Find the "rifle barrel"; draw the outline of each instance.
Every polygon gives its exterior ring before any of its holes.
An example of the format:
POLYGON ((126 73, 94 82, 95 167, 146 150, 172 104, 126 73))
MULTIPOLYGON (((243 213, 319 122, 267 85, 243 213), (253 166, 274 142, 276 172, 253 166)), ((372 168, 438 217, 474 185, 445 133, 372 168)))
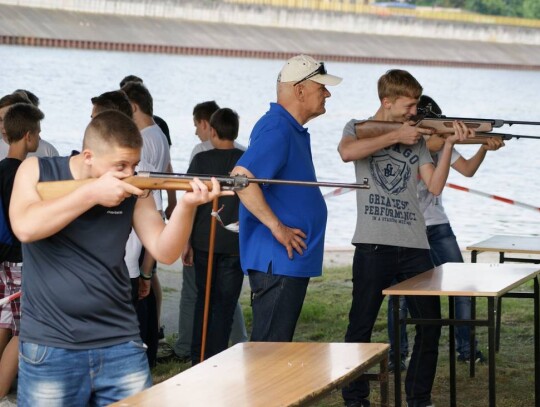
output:
POLYGON ((535 139, 540 139, 540 136, 520 135, 515 134, 499 133, 478 133, 477 132, 476 137, 500 137, 504 140, 509 140, 513 138, 520 139, 518 138, 535 139))
MULTIPOLYGON (((249 178, 243 175, 236 175, 232 176, 214 176, 224 189, 241 189, 247 187, 248 183, 287 185, 318 187, 338 187, 360 189, 370 189, 368 178, 364 178, 363 183, 349 183, 329 182, 307 181, 291 180, 269 179, 249 178)), ((149 172, 139 172, 137 175, 141 177, 158 178, 164 178, 182 180, 188 181, 196 177, 203 181, 209 181, 212 177, 212 175, 183 174, 173 173, 149 172)))

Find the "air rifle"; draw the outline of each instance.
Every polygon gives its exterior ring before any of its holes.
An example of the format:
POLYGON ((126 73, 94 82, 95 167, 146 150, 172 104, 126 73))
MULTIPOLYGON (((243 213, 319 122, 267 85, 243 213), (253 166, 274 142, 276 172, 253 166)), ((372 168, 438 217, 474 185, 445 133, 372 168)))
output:
MULTIPOLYGON (((202 175, 150 172, 140 172, 136 175, 125 178, 123 181, 143 190, 178 190, 191 191, 190 181, 196 176, 212 190, 211 175, 202 175)), ((246 175, 236 175, 232 176, 215 176, 220 185, 223 190, 239 191, 247 187, 250 183, 263 184, 289 185, 315 187, 338 187, 358 189, 368 189, 370 188, 367 178, 364 178, 363 183, 348 183, 305 181, 272 179, 248 178, 246 175)), ((83 185, 95 181, 94 177, 82 180, 52 181, 37 183, 37 190, 42 199, 47 200, 57 198, 68 194, 83 185)))
MULTIPOLYGON (((415 122, 415 126, 434 130, 434 134, 443 136, 447 136, 454 133, 453 126, 453 121, 461 121, 469 128, 475 130, 476 136, 461 142, 458 144, 486 144, 489 137, 499 137, 505 140, 524 138, 533 139, 540 139, 540 137, 525 135, 518 135, 502 133, 490 133, 494 128, 498 128, 506 125, 510 126, 515 125, 540 125, 540 122, 493 119, 447 117, 434 111, 431 102, 424 107, 417 108, 417 115, 411 118, 411 121, 415 122)), ((376 137, 398 129, 403 123, 369 120, 355 124, 356 138, 367 138, 376 137)))
MULTIPOLYGON (((452 125, 454 120, 462 120, 468 128, 476 129, 476 136, 458 143, 461 144, 486 144, 489 137, 499 137, 505 140, 524 138, 531 139, 540 139, 540 137, 527 135, 519 135, 503 133, 490 133, 492 128, 501 126, 508 123, 517 124, 540 125, 540 122, 524 122, 496 120, 455 118, 429 118, 417 120, 415 126, 423 128, 433 129, 435 134, 445 137, 454 133, 452 125)), ((386 121, 369 120, 355 124, 355 128, 356 138, 368 138, 377 137, 398 129, 404 124, 400 122, 386 121)))

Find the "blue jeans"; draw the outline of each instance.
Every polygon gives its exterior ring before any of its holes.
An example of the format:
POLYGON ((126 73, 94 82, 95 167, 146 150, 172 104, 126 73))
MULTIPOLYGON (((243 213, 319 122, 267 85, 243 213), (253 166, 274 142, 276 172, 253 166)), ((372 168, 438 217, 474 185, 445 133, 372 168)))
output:
POLYGON ((20 407, 35 407, 39 406, 54 407, 71 406, 69 407, 104 406, 137 393, 151 386, 151 378, 146 355, 146 349, 143 343, 132 341, 112 346, 86 350, 75 350, 45 346, 21 341, 19 347, 19 373, 17 402, 20 407))
MULTIPOLYGON (((402 282, 434 267, 428 250, 370 244, 357 244, 353 261, 353 296, 345 342, 370 342, 373 328, 383 299, 382 290, 390 286, 393 281, 402 282)), ((437 366, 439 340, 441 327, 430 325, 417 325, 414 345, 411 359, 405 380, 405 387, 408 403, 414 405, 429 401, 437 366)), ((439 296, 415 296, 408 298, 409 310, 414 318, 441 319, 439 296)), ((369 381, 355 380, 341 391, 346 404, 367 401, 369 394, 369 381)))
MULTIPOLYGON (((437 266, 449 262, 458 262, 463 263, 463 258, 452 229, 449 223, 427 226, 427 232, 428 240, 431 248, 430 252, 434 265, 437 266)), ((470 357, 470 327, 457 325, 455 330, 456 348, 458 354, 466 358, 470 357)), ((470 319, 471 311, 471 297, 455 297, 455 315, 456 319, 470 319)), ((393 330, 393 324, 392 303, 389 297, 388 310, 388 329, 391 347, 390 354, 392 354, 393 338, 392 334, 393 330)), ((406 331, 402 328, 401 335, 401 350, 403 351, 404 338, 407 343, 407 336, 406 331)), ((404 309, 405 316, 407 312, 407 307, 402 298, 400 301, 400 316, 404 309)))
MULTIPOLYGON (((239 255, 220 254, 218 253, 213 255, 213 269, 211 285, 205 351, 205 360, 226 349, 227 349, 235 310, 242 286, 244 275, 241 269, 239 255)), ((200 362, 206 286, 208 257, 209 252, 194 250, 194 264, 196 273, 197 299, 195 308, 191 352, 191 360, 194 365, 200 362)))
MULTIPOLYGON (((458 262, 463 263, 464 261, 455 236, 449 222, 443 224, 428 226, 427 229, 428 240, 431 248, 430 252, 435 266, 450 262, 458 262)), ((456 340, 456 349, 459 354, 465 357, 470 356, 470 326, 461 326, 457 325, 455 330, 456 340)), ((471 297, 455 297, 455 315, 456 319, 470 319, 471 315, 471 297)))
POLYGON ((292 341, 295 329, 303 304, 310 278, 294 277, 273 274, 271 264, 267 273, 252 270, 248 271, 252 295, 253 323, 251 341, 272 342, 288 342, 292 341))

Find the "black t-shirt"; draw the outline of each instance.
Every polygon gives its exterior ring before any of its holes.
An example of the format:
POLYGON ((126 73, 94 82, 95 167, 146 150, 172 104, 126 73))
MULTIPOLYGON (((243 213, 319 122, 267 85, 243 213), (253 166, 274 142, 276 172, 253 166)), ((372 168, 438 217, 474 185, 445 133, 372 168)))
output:
POLYGON ((14 180, 17 170, 22 162, 20 160, 13 158, 6 158, 0 161, 0 197, 2 205, 3 217, 7 224, 12 235, 13 241, 12 246, 4 260, 11 262, 22 262, 21 243, 13 234, 9 217, 9 207, 13 188, 14 180))
MULTIPOLYGON (((228 176, 243 153, 243 151, 235 148, 231 149, 214 149, 200 153, 194 156, 188 170, 189 174, 228 176)), ((211 219, 212 202, 199 206, 196 213, 191 240, 192 247, 197 250, 208 251, 211 219)), ((215 249, 215 253, 230 254, 239 254, 239 249, 238 234, 230 231, 218 224, 216 226, 215 249)), ((238 221, 239 199, 237 195, 232 196, 222 197, 218 199, 218 208, 224 206, 219 215, 224 225, 227 225, 238 221)))
POLYGON ((169 146, 170 148, 172 144, 170 135, 170 131, 168 126, 164 119, 158 116, 153 116, 154 121, 162 131, 166 137, 169 146))

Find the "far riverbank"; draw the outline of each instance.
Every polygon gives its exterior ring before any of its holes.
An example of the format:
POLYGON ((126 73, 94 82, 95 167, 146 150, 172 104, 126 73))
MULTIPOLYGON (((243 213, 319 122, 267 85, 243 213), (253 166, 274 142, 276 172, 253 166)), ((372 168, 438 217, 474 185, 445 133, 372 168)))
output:
MULTIPOLYGON (((391 28, 382 31, 374 28, 369 32, 341 32, 329 29, 318 19, 309 19, 307 14, 300 17, 311 22, 310 26, 300 22, 295 28, 282 28, 275 25, 256 25, 258 20, 249 9, 251 19, 241 24, 219 21, 200 21, 184 18, 143 17, 130 15, 104 14, 4 5, 0 4, 0 44, 170 54, 203 55, 274 59, 284 60, 295 54, 302 53, 312 54, 320 59, 347 62, 385 64, 465 67, 495 69, 540 70, 540 29, 471 25, 463 26, 441 22, 436 23, 446 28, 440 33, 427 34, 413 29, 425 23, 417 21, 408 21, 404 29, 415 36, 400 35, 403 29, 391 28), (522 43, 509 43, 497 42, 501 30, 517 30, 516 34, 527 32, 527 38, 517 39, 522 43), (467 40, 452 38, 451 33, 470 29, 467 40), (476 30, 493 29, 493 33, 486 36, 480 35, 476 30)), ((220 10, 214 11, 217 16, 236 15, 233 11, 220 10)), ((381 18, 345 15, 341 18, 381 18)), ((351 24, 361 26, 364 22, 354 20, 351 24)))

